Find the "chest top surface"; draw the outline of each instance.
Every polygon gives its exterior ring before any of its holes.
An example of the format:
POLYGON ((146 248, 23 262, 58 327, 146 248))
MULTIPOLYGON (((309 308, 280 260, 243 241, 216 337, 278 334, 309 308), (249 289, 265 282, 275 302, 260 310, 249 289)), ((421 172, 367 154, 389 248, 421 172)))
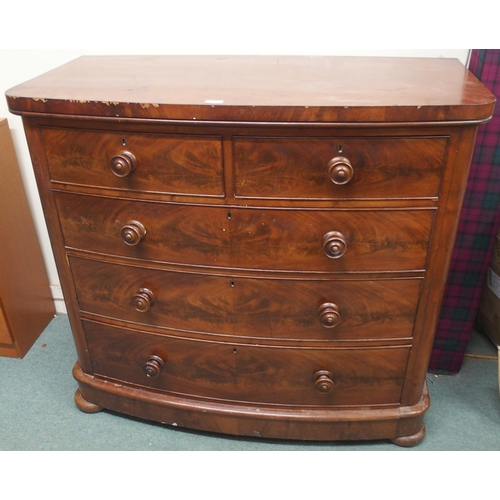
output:
POLYGON ((256 56, 84 56, 6 91, 10 111, 17 114, 34 113, 156 119, 261 122, 315 122, 364 123, 457 121, 482 121, 490 118, 496 99, 457 59, 352 57, 256 56))

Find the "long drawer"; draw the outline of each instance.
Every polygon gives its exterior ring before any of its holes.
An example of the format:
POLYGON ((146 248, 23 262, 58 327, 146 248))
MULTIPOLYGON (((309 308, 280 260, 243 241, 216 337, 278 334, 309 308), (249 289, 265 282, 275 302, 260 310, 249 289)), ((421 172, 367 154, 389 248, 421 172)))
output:
POLYGON ((94 372, 98 376, 106 377, 177 394, 234 401, 289 405, 314 406, 347 405, 378 405, 395 404, 399 402, 409 350, 408 347, 344 349, 332 348, 311 349, 255 346, 240 344, 216 343, 153 335, 131 330, 119 329, 92 322, 83 321, 84 328, 94 372))
POLYGON ((198 206, 152 202, 127 201, 62 192, 54 192, 66 246, 79 249, 140 259, 203 266, 248 269, 333 272, 358 271, 420 270, 425 268, 429 240, 435 210, 431 209, 412 209, 344 210, 338 209, 306 210, 262 209, 198 206))
POLYGON ((235 196, 253 198, 301 199, 353 199, 360 198, 385 199, 431 197, 438 197, 447 137, 328 137, 234 137, 235 196))
POLYGON ((418 301, 421 279, 339 280, 322 280, 272 279, 224 276, 196 273, 185 273, 114 264, 70 256, 69 260, 77 291, 79 306, 82 311, 111 318, 173 329, 214 333, 235 337, 246 337, 315 340, 351 340, 411 337, 418 301))
POLYGON ((224 196, 222 142, 220 137, 123 132, 110 132, 87 130, 56 128, 42 128, 41 132, 51 179, 58 182, 104 188, 111 188, 123 190, 213 196, 224 196))

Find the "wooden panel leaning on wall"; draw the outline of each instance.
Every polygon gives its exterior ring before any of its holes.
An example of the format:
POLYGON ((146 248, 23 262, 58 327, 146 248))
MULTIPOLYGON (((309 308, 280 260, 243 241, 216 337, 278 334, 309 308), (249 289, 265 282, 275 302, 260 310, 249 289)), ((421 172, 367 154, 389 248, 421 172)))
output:
POLYGON ((39 244, 23 184, 7 119, 0 119, 0 232, 3 236, 0 241, 0 356, 13 357, 23 357, 31 347, 55 314, 55 309, 39 244))

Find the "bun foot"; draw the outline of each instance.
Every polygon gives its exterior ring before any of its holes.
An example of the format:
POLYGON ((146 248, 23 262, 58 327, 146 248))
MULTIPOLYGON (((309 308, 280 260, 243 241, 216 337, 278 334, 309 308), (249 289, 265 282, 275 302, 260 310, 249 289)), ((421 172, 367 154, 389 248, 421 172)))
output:
POLYGON ((404 436, 392 439, 390 440, 396 445, 404 447, 412 447, 418 445, 423 439, 425 435, 425 424, 416 434, 408 436, 404 436))
POLYGON ((80 390, 78 389, 75 394, 74 399, 77 408, 83 412, 88 413, 96 413, 102 410, 102 408, 96 405, 85 400, 81 394, 80 390))

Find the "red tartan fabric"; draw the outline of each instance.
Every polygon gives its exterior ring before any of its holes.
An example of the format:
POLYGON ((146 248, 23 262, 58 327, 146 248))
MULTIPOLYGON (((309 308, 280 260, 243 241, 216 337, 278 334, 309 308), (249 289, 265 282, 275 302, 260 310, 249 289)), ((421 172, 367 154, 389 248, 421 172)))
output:
MULTIPOLYGON (((429 367, 429 372, 436 373, 453 374, 459 372, 473 327, 493 248, 494 240, 500 224, 500 104, 497 103, 492 120, 479 128, 455 244, 451 265, 429 367)), ((469 70, 498 98, 500 94, 500 49, 473 49, 471 55, 469 70)))

